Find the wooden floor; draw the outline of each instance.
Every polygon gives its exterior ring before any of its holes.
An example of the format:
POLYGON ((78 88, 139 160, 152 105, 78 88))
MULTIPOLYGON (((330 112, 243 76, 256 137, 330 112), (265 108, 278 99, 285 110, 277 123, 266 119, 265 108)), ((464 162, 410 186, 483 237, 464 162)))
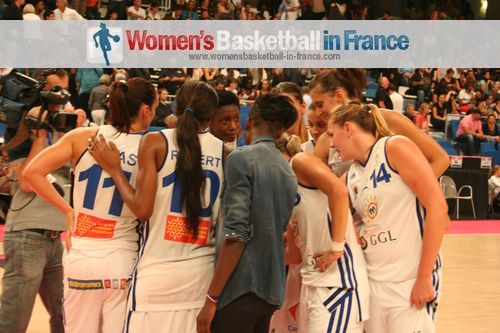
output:
MULTIPOLYGON (((500 332, 500 235, 446 235, 442 250, 444 265, 442 292, 442 297, 437 319, 437 333, 495 333, 500 332)), ((40 300, 38 298, 27 333, 49 333, 48 316, 40 300)), ((0 276, 3 276, 3 269, 0 269, 0 276)))

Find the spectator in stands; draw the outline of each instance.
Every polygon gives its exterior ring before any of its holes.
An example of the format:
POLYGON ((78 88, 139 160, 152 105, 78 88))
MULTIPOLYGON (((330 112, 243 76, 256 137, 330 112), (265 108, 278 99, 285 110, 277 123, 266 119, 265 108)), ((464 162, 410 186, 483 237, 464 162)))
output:
POLYGON ((432 108, 431 119, 431 123, 434 130, 440 132, 445 132, 446 116, 447 118, 448 109, 446 105, 445 98, 447 97, 443 94, 440 94, 438 98, 438 102, 434 104, 433 104, 432 108))
POLYGON ((450 68, 446 71, 446 75, 439 81, 438 89, 440 94, 445 94, 452 90, 459 91, 460 87, 458 81, 453 77, 454 73, 454 69, 450 68))
POLYGON ((403 114, 403 110, 404 100, 403 96, 396 91, 396 86, 392 83, 389 84, 388 93, 393 106, 393 110, 398 112, 403 114))
POLYGON ((91 116, 89 108, 89 102, 91 90, 99 85, 99 81, 104 71, 100 68, 78 68, 75 79, 79 97, 79 102, 78 107, 83 109, 87 113, 87 117, 89 120, 91 116))
POLYGON ((446 96, 445 101, 448 109, 448 113, 453 114, 459 114, 460 112, 459 104, 456 99, 457 93, 453 90, 454 91, 449 91, 447 95, 446 96))
POLYGON ((480 111, 477 109, 471 109, 469 114, 461 119, 456 135, 457 139, 463 146, 465 155, 472 156, 477 154, 479 145, 480 142, 485 140, 485 136, 482 130, 481 117, 480 111))
POLYGON ((459 106, 460 104, 460 110, 462 113, 466 113, 472 108, 473 100, 475 99, 474 84, 471 80, 466 83, 465 89, 461 90, 458 96, 459 106))
POLYGON ((100 0, 87 0, 86 3, 87 7, 86 8, 85 14, 86 18, 91 20, 94 19, 96 20, 101 19, 101 15, 99 11, 100 4, 100 0))
POLYGON ((55 20, 55 15, 53 11, 48 9, 46 10, 44 10, 43 15, 43 20, 55 20))
POLYGON ((411 78, 410 79, 410 88, 412 94, 416 94, 417 98, 416 105, 417 109, 420 105, 420 104, 424 102, 426 94, 426 83, 424 79, 424 70, 423 68, 419 68, 414 71, 414 72, 411 78))
POLYGON ((213 81, 214 87, 216 91, 220 91, 225 90, 225 81, 224 79, 219 77, 213 81))
POLYGON ((147 16, 147 20, 162 20, 163 18, 160 12, 159 11, 160 6, 158 2, 152 2, 148 11, 147 16))
POLYGON ((468 81, 466 77, 466 72, 464 71, 462 71, 459 75, 458 81, 459 85, 459 91, 463 89, 465 89, 467 82, 468 81))
POLYGON ((113 19, 126 20, 127 18, 127 12, 126 10, 127 0, 110 0, 110 1, 108 5, 107 16, 108 19, 113 19), (117 18, 112 18, 112 12, 113 13, 117 13, 113 15, 113 16, 117 16, 117 18))
POLYGON ((489 203, 491 204, 498 196, 500 192, 500 166, 498 165, 494 167, 490 173, 490 177, 488 181, 489 187, 489 203))
POLYGON ((494 83, 492 79, 491 81, 491 75, 490 71, 486 70, 484 73, 482 78, 479 83, 480 90, 486 95, 489 95, 491 92, 491 88, 492 88, 494 83))
POLYGON ((388 93, 389 83, 390 85, 388 78, 384 76, 382 76, 379 80, 379 86, 375 97, 374 102, 379 108, 388 109, 393 109, 393 104, 391 99, 388 93))
POLYGON ((23 12, 21 8, 25 3, 25 0, 15 0, 10 3, 4 10, 3 17, 2 15, 2 20, 23 20, 23 12))
POLYGON ((201 79, 202 81, 209 82, 213 81, 219 74, 219 69, 217 68, 203 68, 203 75, 201 79))
POLYGON ((347 8, 347 4, 345 0, 334 0, 336 1, 330 3, 330 8, 328 9, 327 7, 327 12, 328 12, 327 16, 329 20, 344 20, 346 19, 345 15, 347 8))
POLYGON ((495 96, 499 96, 500 92, 500 81, 496 81, 493 86, 491 90, 491 94, 495 96))
POLYGON ((495 101, 495 105, 492 107, 492 111, 495 115, 498 118, 496 119, 500 118, 500 94, 497 94, 495 101))
POLYGON ((119 16, 118 12, 114 10, 110 12, 109 15, 109 20, 118 20, 119 16))
POLYGON ((326 12, 326 8, 325 4, 323 0, 312 0, 312 9, 311 7, 312 16, 313 20, 322 20, 325 16, 326 12))
POLYGON ((166 118, 171 115, 173 114, 171 103, 168 102, 168 97, 169 93, 167 89, 161 88, 163 89, 159 89, 159 95, 158 93, 159 102, 158 107, 157 107, 155 116, 151 124, 153 126, 159 126, 163 127, 166 126, 166 118))
POLYGON ((241 100, 251 100, 255 99, 254 89, 252 83, 251 79, 247 77, 244 77, 241 83, 242 90, 238 96, 241 100))
POLYGON ((485 101, 487 106, 490 111, 490 113, 493 109, 495 105, 495 99, 493 95, 489 94, 488 96, 487 94, 485 101))
POLYGON ((203 11, 207 11, 207 13, 210 17, 210 11, 211 13, 210 6, 210 0, 202 0, 198 2, 198 6, 196 7, 196 11, 199 16, 201 17, 203 11))
POLYGON ((129 78, 140 77, 141 77, 149 81, 151 78, 151 74, 149 69, 147 68, 129 68, 128 70, 129 78))
POLYGON ((185 82, 187 77, 185 71, 181 68, 162 68, 159 75, 160 76, 159 83, 158 87, 167 89, 170 93, 175 94, 178 88, 185 82))
POLYGON ((238 95, 239 91, 238 90, 238 80, 233 77, 232 77, 230 78, 229 79, 229 83, 227 88, 226 89, 234 94, 238 95))
POLYGON ((127 11, 129 20, 145 20, 146 18, 146 13, 145 9, 141 7, 142 4, 142 0, 134 0, 133 2, 133 6, 130 6, 127 11))
POLYGON ((429 132, 429 113, 430 107, 428 103, 422 103, 419 109, 419 113, 414 117, 414 121, 418 128, 423 131, 427 133, 429 132))
POLYGON ((44 13, 46 8, 45 7, 45 1, 43 0, 38 0, 34 2, 35 6, 35 14, 36 14, 41 18, 39 19, 43 19, 43 13, 44 13))
POLYGON ((278 9, 278 15, 281 20, 294 20, 298 19, 300 10, 300 4, 298 0, 283 0, 278 9))
POLYGON ((109 88, 111 84, 111 78, 108 74, 103 74, 99 79, 99 85, 91 90, 88 105, 88 107, 91 112, 92 121, 99 126, 104 125, 106 116, 106 110, 107 106, 105 105, 106 101, 106 97, 109 92, 109 88))
POLYGON ((217 6, 217 10, 216 19, 221 20, 232 20, 233 18, 233 14, 230 9, 228 2, 220 1, 217 6))
POLYGON ((200 15, 200 20, 209 20, 212 18, 209 16, 209 12, 205 10, 203 10, 200 15))
POLYGON ((84 20, 84 19, 77 11, 73 9, 68 7, 68 5, 67 0, 56 0, 56 6, 58 8, 54 10, 54 15, 56 20, 84 20))
POLYGON ((241 20, 247 20, 250 13, 251 14, 255 14, 256 9, 252 7, 251 3, 249 1, 245 1, 244 4, 244 6, 240 13, 239 18, 241 20))
POLYGON ((488 142, 492 142, 496 143, 500 142, 500 137, 498 132, 498 128, 496 122, 496 117, 494 114, 490 114, 487 118, 487 122, 483 124, 483 132, 488 142))
POLYGON ((255 92, 254 100, 255 99, 263 95, 267 94, 271 92, 271 86, 269 80, 265 79, 260 82, 259 87, 261 89, 257 89, 255 92))
POLYGON ((482 117, 487 117, 490 113, 491 112, 489 108, 488 108, 485 100, 481 100, 477 105, 477 107, 481 113, 482 117))
POLYGON ((87 5, 87 0, 71 0, 71 7, 81 15, 83 16, 85 14, 87 5))
POLYGON ((187 4, 187 8, 184 10, 183 11, 180 18, 182 20, 199 20, 199 16, 196 11, 195 8, 195 4, 196 6, 195 0, 190 0, 187 4))
POLYGON ((116 81, 127 81, 128 79, 128 74, 126 70, 124 69, 119 69, 114 73, 114 77, 113 80, 116 81))
POLYGON ((23 20, 41 20, 39 16, 35 14, 35 9, 33 5, 28 3, 28 4, 25 5, 23 9, 23 20))
POLYGON ((414 121, 415 113, 415 105, 413 104, 408 104, 406 107, 404 115, 411 121, 413 122, 414 121))

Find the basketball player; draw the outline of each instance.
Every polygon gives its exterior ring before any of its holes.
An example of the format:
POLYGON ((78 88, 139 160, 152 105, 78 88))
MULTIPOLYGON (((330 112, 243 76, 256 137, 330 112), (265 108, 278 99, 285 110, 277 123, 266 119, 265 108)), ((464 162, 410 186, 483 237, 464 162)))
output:
POLYGON ((320 137, 323 133, 327 131, 328 115, 317 113, 315 104, 311 104, 307 113, 307 118, 309 127, 309 132, 312 138, 306 142, 301 144, 301 148, 304 153, 314 154, 314 149, 317 142, 320 137))
POLYGON ((221 90, 216 93, 218 94, 219 106, 214 114, 210 124, 210 132, 216 137, 223 141, 229 150, 233 150, 237 148, 237 142, 242 132, 240 120, 239 103, 238 97, 233 93, 226 90, 221 90))
POLYGON ((157 100, 154 85, 142 78, 132 78, 125 83, 117 82, 112 86, 109 99, 111 114, 110 125, 78 128, 66 134, 55 144, 42 151, 28 166, 23 174, 34 191, 66 214, 69 233, 66 237, 66 252, 63 259, 64 273, 64 296, 65 332, 121 332, 125 318, 126 310, 127 283, 137 259, 138 242, 139 238, 137 217, 124 205, 112 179, 96 162, 87 149, 89 137, 97 134, 114 143, 119 151, 120 162, 126 174, 127 180, 134 184, 137 178, 137 153, 140 141, 154 116, 157 100), (54 190, 46 176, 68 162, 72 162, 75 172, 74 209, 54 190))
POLYGON ((332 145, 339 153, 343 160, 355 160, 345 177, 352 206, 355 213, 358 233, 365 256, 370 286, 370 317, 365 326, 366 333, 390 332, 407 333, 421 332, 430 333, 435 331, 433 317, 436 309, 440 283, 439 279, 441 264, 439 252, 445 230, 449 224, 447 205, 432 169, 422 153, 412 141, 402 136, 392 136, 377 106, 352 103, 334 109, 328 130, 332 145))
MULTIPOLYGON (((280 333, 289 331, 290 329, 295 330, 299 330, 298 320, 299 314, 299 307, 301 284, 300 265, 288 265, 285 298, 283 306, 274 313, 270 323, 270 332, 280 333)), ((303 115, 306 108, 306 104, 303 99, 303 95, 299 87, 294 82, 281 82, 274 88, 274 92, 290 98, 297 113, 297 118, 295 122, 291 127, 287 129, 286 134, 293 135, 300 141, 306 143, 310 136, 303 119, 303 115)))
MULTIPOLYGON (((310 83, 310 94, 317 108, 318 113, 326 116, 336 105, 348 103, 352 100, 363 101, 363 91, 366 86, 366 76, 364 70, 358 69, 330 69, 320 72, 310 83)), ((432 138, 421 131, 410 121, 399 113, 388 110, 380 110, 383 117, 393 133, 404 135, 414 142, 415 142, 431 165, 432 169, 438 178, 449 167, 449 158, 445 151, 432 138)), ((332 161, 332 153, 328 135, 323 134, 319 139, 315 147, 315 154, 326 163, 328 162, 337 175, 339 175, 347 171, 348 164, 342 162, 337 153, 332 161)))
POLYGON ((303 116, 306 109, 306 104, 304 101, 302 92, 296 83, 292 82, 280 82, 273 90, 275 93, 289 97, 292 101, 298 115, 296 120, 294 124, 285 131, 290 135, 295 135, 300 138, 302 142, 307 142, 310 138, 309 133, 305 125, 303 116))
POLYGON ((112 177, 126 204, 141 220, 148 220, 145 224, 145 242, 141 247, 137 267, 133 275, 131 291, 127 304, 128 316, 125 326, 125 332, 186 333, 196 333, 196 317, 205 300, 205 294, 213 274, 215 251, 214 225, 219 205, 219 195, 223 179, 223 142, 208 132, 209 123, 218 105, 217 93, 205 82, 191 81, 182 85, 176 96, 177 128, 164 130, 145 135, 139 149, 139 173, 135 188, 126 180, 126 173, 121 170, 118 151, 112 143, 110 148, 103 139, 93 141, 93 156, 112 177))
POLYGON ((349 201, 345 184, 329 170, 327 166, 314 155, 300 153, 294 156, 294 137, 279 139, 276 144, 288 157, 292 157, 290 162, 299 182, 296 204, 292 216, 292 222, 288 225, 286 256, 289 263, 301 265, 302 286, 300 300, 300 332, 314 333, 337 332, 363 332, 363 321, 368 319, 368 299, 369 295, 367 274, 362 251, 357 241, 349 208, 349 201))

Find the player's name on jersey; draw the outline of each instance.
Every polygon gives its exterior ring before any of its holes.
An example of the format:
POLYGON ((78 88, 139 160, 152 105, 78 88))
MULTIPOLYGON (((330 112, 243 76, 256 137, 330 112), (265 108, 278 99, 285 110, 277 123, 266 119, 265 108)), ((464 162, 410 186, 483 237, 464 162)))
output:
MULTIPOLYGON (((216 157, 208 155, 203 155, 202 153, 201 158, 201 164, 214 167, 218 167, 222 160, 220 157, 216 157)), ((170 161, 176 159, 179 153, 178 150, 171 150, 169 154, 170 161)))
POLYGON ((122 164, 125 164, 131 166, 135 166, 137 163, 137 155, 135 154, 128 154, 125 152, 120 152, 120 159, 122 164))

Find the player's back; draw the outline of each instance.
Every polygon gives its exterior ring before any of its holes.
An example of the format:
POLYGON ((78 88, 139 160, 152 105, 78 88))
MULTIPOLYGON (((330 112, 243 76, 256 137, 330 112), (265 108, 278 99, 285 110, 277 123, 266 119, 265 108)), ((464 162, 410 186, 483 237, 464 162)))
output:
MULTIPOLYGON (((96 162, 86 149, 75 165, 74 200, 75 216, 76 220, 74 229, 76 237, 72 240, 73 248, 84 250, 103 250, 120 248, 134 250, 138 250, 138 223, 137 219, 124 203, 112 179, 96 162)), ((140 141, 143 133, 133 134, 120 133, 115 127, 108 125, 100 126, 97 135, 103 135, 105 139, 114 143, 120 152, 121 166, 131 185, 135 185, 138 168, 137 154, 140 141)))

